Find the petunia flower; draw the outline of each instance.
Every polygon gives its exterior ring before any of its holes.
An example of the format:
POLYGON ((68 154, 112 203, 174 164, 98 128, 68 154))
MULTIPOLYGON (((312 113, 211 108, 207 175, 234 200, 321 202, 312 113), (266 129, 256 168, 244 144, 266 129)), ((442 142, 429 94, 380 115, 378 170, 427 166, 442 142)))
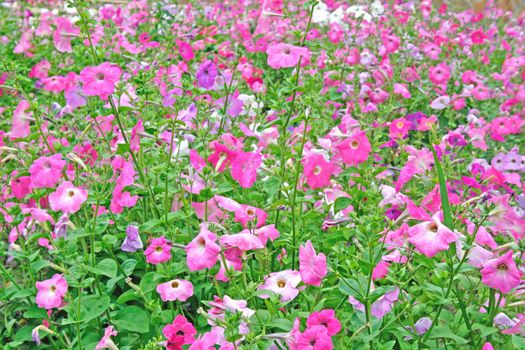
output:
POLYGON ((408 241, 413 244, 418 252, 430 258, 434 256, 438 253, 449 249, 449 244, 453 242, 457 239, 457 235, 447 227, 434 217, 431 221, 426 221, 411 227, 408 231, 409 238, 408 241))
POLYGON ((327 275, 326 256, 322 253, 316 254, 313 245, 309 239, 304 246, 301 245, 299 249, 299 254, 300 274, 303 281, 306 285, 320 286, 322 279, 327 275))
MULTIPOLYGON (((290 270, 283 271, 270 273, 270 275, 265 278, 265 282, 257 288, 260 290, 267 290, 277 294, 281 296, 280 301, 283 303, 294 299, 299 293, 298 285, 301 281, 301 276, 298 271, 290 270)), ((261 293, 260 297, 264 299, 270 297, 267 295, 261 293)))
POLYGON ((485 285, 498 290, 504 293, 508 293, 520 284, 523 274, 517 267, 512 256, 514 252, 510 250, 506 253, 496 259, 492 259, 484 263, 480 272, 482 276, 482 281, 485 285))
POLYGON ((56 308, 62 305, 64 295, 68 292, 68 284, 61 274, 56 274, 50 279, 36 282, 37 293, 36 298, 36 302, 38 307, 48 309, 56 308))
POLYGON ((67 181, 61 184, 57 189, 57 190, 49 195, 49 201, 51 209, 55 211, 60 211, 66 214, 76 213, 80 209, 81 205, 86 201, 88 196, 88 192, 82 188, 76 187, 71 182, 67 181))
POLYGON ((153 264, 159 264, 167 261, 171 259, 171 247, 170 243, 166 240, 164 236, 160 236, 162 237, 152 239, 151 243, 144 252, 146 256, 146 262, 153 264))
POLYGON ((156 290, 160 295, 161 299, 166 302, 167 301, 175 301, 173 300, 185 301, 193 295, 193 286, 191 282, 185 280, 176 279, 157 285, 156 290))

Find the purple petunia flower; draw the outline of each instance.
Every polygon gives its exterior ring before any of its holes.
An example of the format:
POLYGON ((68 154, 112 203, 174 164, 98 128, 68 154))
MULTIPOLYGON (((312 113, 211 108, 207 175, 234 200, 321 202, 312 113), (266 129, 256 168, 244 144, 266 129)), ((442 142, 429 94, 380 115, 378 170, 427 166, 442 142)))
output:
POLYGON ((203 88, 208 89, 212 87, 215 83, 215 79, 217 76, 217 68, 210 59, 201 64, 197 73, 196 74, 197 81, 199 86, 203 88))
POLYGON ((134 252, 138 250, 143 248, 143 244, 140 237, 138 229, 138 227, 133 225, 129 225, 126 230, 126 237, 123 242, 121 246, 121 249, 126 252, 134 252))

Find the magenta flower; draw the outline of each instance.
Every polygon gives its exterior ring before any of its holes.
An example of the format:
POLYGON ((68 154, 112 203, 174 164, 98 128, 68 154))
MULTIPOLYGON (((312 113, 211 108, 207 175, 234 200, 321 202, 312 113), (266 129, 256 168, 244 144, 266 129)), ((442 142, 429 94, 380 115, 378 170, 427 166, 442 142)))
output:
POLYGON ((67 162, 62 159, 62 155, 56 153, 55 155, 48 157, 43 156, 33 162, 29 169, 32 187, 37 188, 47 188, 54 187, 60 180, 62 176, 62 171, 67 162))
POLYGON ((341 325, 339 321, 335 315, 335 311, 331 309, 327 309, 311 313, 307 320, 307 326, 310 327, 318 325, 326 327, 328 334, 332 336, 336 335, 341 329, 341 325))
POLYGON ((36 298, 36 302, 38 307, 48 309, 56 308, 62 305, 64 295, 68 292, 68 284, 61 274, 56 274, 50 279, 36 282, 37 293, 36 298))
POLYGON ((11 187, 11 191, 15 197, 15 198, 20 199, 26 198, 24 197, 31 192, 31 180, 29 176, 22 176, 20 177, 14 178, 10 183, 11 187))
POLYGON ((220 251, 220 247, 216 242, 216 235, 212 232, 208 230, 207 224, 203 223, 200 226, 200 233, 186 246, 187 264, 190 271, 195 271, 213 267, 216 263, 218 259, 220 251))
POLYGON ((67 181, 61 184, 57 189, 57 190, 49 195, 49 201, 51 209, 55 211, 61 211, 66 214, 76 213, 80 209, 81 205, 86 201, 88 196, 88 192, 82 188, 76 187, 71 182, 67 181))
POLYGON ((116 83, 120 80, 122 71, 119 67, 108 62, 105 62, 98 66, 84 68, 80 73, 80 81, 83 85, 83 93, 89 96, 99 96, 101 99, 106 100, 108 96, 114 93, 116 83))
POLYGON ((310 54, 308 48, 304 47, 299 47, 283 43, 273 43, 265 50, 268 55, 267 64, 274 69, 287 68, 293 67, 297 65, 301 58, 304 64, 309 58, 310 54))
POLYGON ((429 67, 429 78, 435 85, 439 85, 446 84, 450 78, 451 77, 450 68, 446 65, 447 64, 443 62, 438 65, 433 67, 429 67))
POLYGON ((162 237, 152 239, 151 243, 144 252, 146 256, 146 262, 153 264, 159 264, 167 261, 171 259, 171 247, 170 243, 166 240, 164 236, 160 236, 162 237))
POLYGON ((196 74, 196 78, 199 86, 206 89, 209 89, 213 87, 215 83, 215 80, 218 74, 217 69, 213 62, 209 60, 201 64, 196 74))
POLYGON ((300 274, 303 281, 306 285, 320 286, 322 279, 326 276, 327 272, 326 257, 323 253, 317 254, 316 253, 312 244, 309 239, 304 246, 300 246, 299 250, 299 254, 300 274))
POLYGON ((299 334, 296 341, 297 343, 297 350, 332 350, 333 346, 331 338, 328 332, 326 327, 322 326, 313 326, 307 328, 304 332, 299 334))
POLYGON ((303 159, 303 169, 304 175, 308 184, 310 188, 315 189, 329 186, 331 184, 330 179, 334 172, 335 166, 330 162, 326 161, 324 157, 320 154, 312 153, 303 159))
POLYGON ((195 336, 197 332, 193 325, 182 315, 177 315, 172 324, 165 325, 162 331, 167 340, 166 349, 180 349, 182 345, 187 344, 191 344, 195 340, 195 336))
POLYGON ((106 328, 103 336, 96 346, 95 349, 96 350, 108 349, 113 350, 118 350, 118 348, 110 337, 115 336, 119 333, 113 329, 113 326, 110 326, 106 328))
POLYGON ((449 244, 453 242, 457 239, 457 235, 434 217, 433 220, 424 222, 411 227, 408 231, 410 237, 408 241, 415 246, 418 252, 430 258, 434 256, 438 253, 449 249, 449 244))
POLYGON ((344 163, 351 166, 355 166, 366 161, 371 151, 371 145, 364 131, 362 131, 354 134, 335 146, 340 153, 344 163))
POLYGON ((512 257, 513 251, 509 251, 496 259, 492 259, 484 263, 480 272, 482 276, 482 281, 485 285, 498 290, 504 293, 508 293, 520 284, 523 274, 517 267, 512 257))
POLYGON ((191 282, 185 280, 176 279, 157 285, 156 289, 160 296, 163 301, 175 301, 173 300, 185 301, 193 295, 193 286, 191 282))
MULTIPOLYGON (((299 293, 298 285, 301 281, 301 276, 298 271, 290 270, 283 271, 270 273, 270 275, 265 278, 265 282, 257 288, 260 290, 267 290, 277 294, 281 296, 280 301, 283 303, 294 299, 299 293)), ((260 297, 264 299, 268 298, 269 296, 261 293, 260 297)))

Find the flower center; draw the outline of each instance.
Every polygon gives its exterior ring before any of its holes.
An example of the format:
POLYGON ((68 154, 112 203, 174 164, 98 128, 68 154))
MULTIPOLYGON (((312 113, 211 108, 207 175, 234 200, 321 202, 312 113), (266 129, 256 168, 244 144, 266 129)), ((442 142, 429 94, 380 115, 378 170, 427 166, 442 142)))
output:
POLYGON ((434 222, 429 225, 429 230, 435 233, 438 231, 438 227, 436 223, 434 222))
POLYGON ((159 253, 163 252, 163 248, 161 246, 157 246, 155 249, 155 252, 159 253))
POLYGON ((404 124, 404 122, 400 121, 399 123, 398 121, 396 125, 397 127, 399 129, 403 128, 404 124))
POLYGON ((74 190, 69 190, 67 193, 69 197, 73 197, 75 193, 74 190))
POLYGON ((281 279, 277 281, 277 286, 280 288, 284 288, 286 285, 286 281, 282 279, 281 279))
POLYGON ((284 52, 284 54, 289 55, 291 54, 291 50, 289 49, 285 49, 284 52))
POLYGON ((171 284, 172 289, 173 288, 177 288, 179 287, 179 283, 177 281, 173 281, 171 284))
POLYGON ((56 290, 56 286, 55 285, 51 285, 49 289, 50 289, 51 292, 55 292, 56 290))
POLYGON ((314 175, 318 175, 320 174, 322 170, 320 166, 318 165, 314 167, 313 173, 314 175))
POLYGON ((255 210, 252 208, 248 208, 246 212, 248 214, 246 215, 253 216, 255 215, 255 210))
POLYGON ((498 265, 497 268, 498 270, 503 271, 507 271, 508 269, 507 265, 503 263, 502 263, 498 265))
POLYGON ((357 149, 359 145, 359 142, 357 140, 353 140, 350 144, 352 148, 357 149))
POLYGON ((105 77, 104 74, 105 73, 99 72, 97 74, 96 72, 95 78, 100 81, 100 80, 104 80, 105 77))
POLYGON ((197 240, 197 244, 200 246, 204 247, 206 243, 205 239, 201 237, 200 236, 197 240))

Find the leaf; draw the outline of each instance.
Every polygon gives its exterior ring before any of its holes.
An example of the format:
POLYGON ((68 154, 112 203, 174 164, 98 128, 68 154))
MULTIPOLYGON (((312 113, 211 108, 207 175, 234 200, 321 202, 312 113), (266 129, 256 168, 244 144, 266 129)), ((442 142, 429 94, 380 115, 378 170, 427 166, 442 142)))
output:
POLYGON ((97 272, 96 271, 97 274, 106 276, 111 278, 115 278, 117 275, 117 266, 116 262, 112 259, 107 258, 99 262, 96 266, 97 272))
POLYGON ((135 268, 138 262, 137 260, 133 259, 128 259, 122 263, 122 268, 124 272, 126 275, 127 276, 131 275, 131 274, 135 268))
POLYGON ((334 214, 335 214, 341 210, 345 209, 352 204, 352 199, 347 197, 340 197, 336 199, 334 205, 334 214))
POLYGON ((125 143, 123 145, 122 143, 117 145, 117 149, 116 154, 121 155, 126 154, 130 151, 130 147, 129 145, 125 143))
POLYGON ((110 297, 107 295, 96 296, 98 295, 94 295, 90 296, 81 298, 81 306, 82 306, 80 314, 80 319, 84 322, 88 322, 93 319, 99 316, 106 311, 109 306, 110 302, 110 297))
POLYGON ((442 205, 444 221, 444 225, 448 227, 449 229, 454 230, 453 224, 453 220, 450 202, 449 200, 448 193, 445 176, 440 162, 434 147, 431 147, 434 159, 436 169, 438 176, 439 182, 440 194, 442 205))
POLYGON ((17 298, 23 298, 34 295, 34 288, 26 288, 28 289, 23 289, 16 292, 10 297, 14 299, 17 298))
POLYGON ((357 298, 358 299, 362 299, 363 295, 361 291, 361 288, 358 281, 354 279, 348 278, 341 278, 340 282, 339 283, 339 290, 345 294, 350 295, 357 298))
POLYGON ((119 330, 125 330, 138 333, 149 333, 149 317, 148 313, 144 310, 136 306, 128 306, 118 312, 113 322, 119 330))
POLYGON ((290 331, 291 330, 293 326, 293 322, 289 320, 281 318, 279 318, 271 321, 270 326, 286 331, 290 331))
POLYGON ((428 337, 431 339, 441 338, 453 340, 457 345, 467 344, 468 342, 467 340, 453 333, 448 327, 444 326, 436 326, 432 331, 431 335, 428 337))
POLYGON ((28 319, 32 318, 41 319, 46 319, 47 317, 47 313, 45 309, 39 308, 35 306, 33 306, 29 308, 24 312, 23 317, 28 319))

